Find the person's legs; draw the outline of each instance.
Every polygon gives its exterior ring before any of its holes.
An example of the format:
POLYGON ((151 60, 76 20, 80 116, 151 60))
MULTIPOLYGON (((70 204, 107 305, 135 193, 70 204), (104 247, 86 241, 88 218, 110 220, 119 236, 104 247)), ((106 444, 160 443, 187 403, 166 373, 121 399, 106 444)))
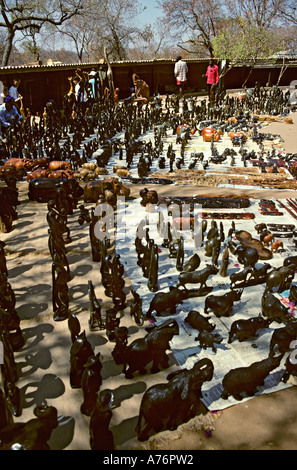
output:
POLYGON ((208 98, 210 98, 211 90, 212 85, 211 84, 207 84, 208 90, 208 98))
POLYGON ((183 82, 177 81, 177 83, 179 87, 179 91, 182 98, 183 98, 185 91, 185 87, 187 82, 183 82))

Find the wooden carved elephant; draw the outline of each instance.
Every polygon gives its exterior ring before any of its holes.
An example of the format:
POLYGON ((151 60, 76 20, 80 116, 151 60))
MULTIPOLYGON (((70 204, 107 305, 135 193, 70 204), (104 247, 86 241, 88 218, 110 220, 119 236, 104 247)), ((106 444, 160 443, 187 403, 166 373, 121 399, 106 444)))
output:
POLYGON ((191 419, 197 414, 200 402, 201 395, 201 389, 204 382, 212 380, 214 367, 210 359, 206 358, 197 362, 192 369, 185 369, 169 374, 167 383, 156 384, 150 387, 144 394, 141 402, 139 416, 136 428, 139 441, 146 441, 149 437, 149 433, 153 434, 165 430, 174 430, 181 424, 186 422, 191 419))

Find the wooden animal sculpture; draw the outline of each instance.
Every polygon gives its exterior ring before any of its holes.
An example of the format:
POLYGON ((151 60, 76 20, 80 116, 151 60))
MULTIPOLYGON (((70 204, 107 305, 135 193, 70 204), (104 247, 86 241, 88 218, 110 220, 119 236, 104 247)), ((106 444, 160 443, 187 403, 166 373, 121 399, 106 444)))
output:
POLYGON ((90 356, 95 356, 91 345, 88 341, 86 337, 85 331, 83 331, 75 340, 72 345, 70 351, 70 384, 72 388, 81 388, 81 381, 84 370, 84 366, 87 362, 90 356))
POLYGON ((184 369, 171 374, 167 378, 168 382, 154 385, 149 388, 144 394, 142 398, 136 430, 139 440, 144 441, 148 439, 150 433, 154 434, 164 430, 174 430, 181 424, 186 422, 196 416, 199 408, 200 400, 202 395, 201 390, 204 382, 212 380, 214 368, 212 361, 207 358, 198 361, 190 370, 184 369))
POLYGON ((195 340, 199 341, 201 348, 206 349, 209 347, 212 348, 212 352, 216 352, 216 349, 215 344, 220 344, 223 340, 223 338, 217 333, 210 332, 206 331, 200 331, 198 335, 195 339, 195 340))
POLYGON ((259 234, 263 232, 263 231, 267 229, 267 225, 264 223, 259 223, 261 224, 256 224, 255 227, 256 232, 257 230, 257 234, 259 234))
POLYGON ((269 292, 265 291, 262 297, 261 303, 262 311, 262 315, 271 319, 279 323, 289 321, 290 319, 289 309, 277 298, 273 294, 269 292))
POLYGON ((297 339, 297 325, 296 321, 292 321, 287 323, 284 327, 274 330, 274 331, 271 337, 270 344, 270 355, 274 355, 276 351, 283 353, 288 352, 291 348, 291 343, 297 339))
POLYGON ((263 264, 265 265, 258 267, 260 268, 254 268, 251 273, 251 277, 250 280, 251 280, 258 283, 266 282, 267 277, 269 269, 273 268, 272 267, 270 264, 266 263, 263 264))
POLYGON ((266 286, 265 290, 268 292, 282 292, 287 289, 289 289, 292 282, 294 278, 296 268, 294 264, 286 266, 283 266, 279 268, 276 268, 269 272, 266 279, 266 286))
POLYGON ((281 379, 282 382, 287 383, 288 380, 291 375, 296 378, 297 374, 297 365, 296 354, 294 353, 292 353, 288 355, 285 361, 285 370, 281 379))
POLYGON ((196 284, 196 283, 200 284, 200 289, 207 288, 206 282, 211 275, 217 274, 219 270, 216 266, 212 265, 207 265, 206 267, 201 270, 186 273, 182 272, 180 275, 179 274, 177 287, 181 286, 185 287, 185 285, 189 283, 192 284, 196 284))
POLYGON ((234 302, 240 300, 243 290, 237 291, 233 290, 221 295, 210 295, 206 297, 205 302, 204 313, 208 313, 209 310, 213 311, 214 314, 218 317, 225 316, 229 316, 233 307, 234 302))
POLYGON ((81 384, 84 399, 80 409, 83 415, 90 416, 96 404, 97 397, 102 381, 101 373, 102 365, 101 361, 103 358, 100 353, 99 353, 94 356, 90 356, 87 361, 84 365, 84 370, 82 375, 81 384))
POLYGON ((242 400, 242 394, 244 393, 249 396, 253 396, 257 392, 257 388, 264 385, 264 382, 269 373, 278 367, 283 357, 283 353, 275 357, 269 356, 268 358, 255 362, 247 367, 239 367, 235 369, 231 369, 224 377, 222 382, 223 390, 221 397, 226 400, 230 394, 237 400, 242 400))
POLYGON ((109 428, 110 422, 112 417, 112 413, 111 409, 114 402, 114 395, 111 390, 105 389, 100 392, 97 396, 96 404, 91 414, 89 427, 90 439, 90 446, 92 450, 114 450, 114 440, 113 435, 109 428))
POLYGON ((81 205, 79 206, 80 212, 78 219, 78 223, 79 225, 83 225, 84 223, 85 222, 89 224, 91 222, 91 218, 89 212, 89 210, 83 205, 81 205))
POLYGON ((278 252, 280 248, 283 253, 284 249, 284 246, 282 241, 278 239, 279 240, 277 240, 271 244, 271 249, 272 253, 278 253, 278 252))
POLYGON ((289 301, 294 303, 296 306, 297 302, 297 287, 296 285, 292 285, 290 286, 289 297, 289 301))
POLYGON ((175 313, 177 305, 179 304, 188 297, 188 293, 186 289, 180 289, 176 287, 171 286, 168 293, 160 292, 156 293, 152 300, 150 304, 149 310, 147 312, 147 318, 149 318, 153 312, 156 312, 156 315, 159 316, 169 310, 171 314, 175 313))
POLYGON ((191 272, 196 270, 200 265, 201 261, 199 256, 196 252, 183 267, 182 271, 185 272, 191 272))
POLYGON ((259 315, 258 317, 254 317, 247 319, 242 319, 234 321, 231 326, 228 339, 228 343, 231 343, 235 335, 239 342, 248 340, 252 337, 256 336, 258 330, 263 329, 269 328, 270 323, 274 320, 270 319, 266 319, 259 315))
POLYGON ((124 364, 123 371, 126 378, 133 378, 133 373, 137 371, 141 374, 147 373, 145 367, 152 362, 151 373, 155 373, 159 371, 159 364, 164 368, 168 368, 168 357, 166 352, 170 347, 170 341, 172 340, 173 336, 179 334, 179 328, 177 322, 168 320, 160 325, 153 328, 145 337, 136 339, 124 349, 122 358, 117 358, 124 364))
POLYGON ((185 322, 189 324, 192 328, 196 329, 199 331, 203 331, 210 332, 214 330, 216 326, 215 324, 210 323, 210 318, 212 317, 206 317, 200 314, 198 311, 193 310, 191 311, 190 311, 185 319, 185 322))
POLYGON ((283 264, 283 266, 288 266, 294 264, 297 270, 297 256, 295 255, 296 256, 292 255, 294 256, 290 256, 284 259, 283 264))
POLYGON ((1 430, 0 431, 0 450, 11 450, 15 449, 20 450, 51 450, 48 442, 54 429, 58 426, 58 421, 57 410, 55 407, 46 405, 40 405, 34 408, 34 414, 36 417, 25 423, 20 422, 11 424, 1 430))
POLYGON ((244 269, 238 272, 235 272, 230 275, 230 288, 232 289, 236 287, 236 283, 240 281, 244 282, 242 283, 244 284, 247 280, 248 275, 252 273, 253 272, 253 268, 250 266, 245 266, 244 269))
POLYGON ((236 252, 237 258, 239 263, 244 265, 245 267, 249 266, 253 268, 259 259, 259 255, 257 250, 254 248, 248 248, 241 245, 236 248, 236 252))
POLYGON ((264 246, 269 247, 269 245, 272 245, 275 239, 274 235, 272 234, 274 233, 268 233, 263 239, 264 246))

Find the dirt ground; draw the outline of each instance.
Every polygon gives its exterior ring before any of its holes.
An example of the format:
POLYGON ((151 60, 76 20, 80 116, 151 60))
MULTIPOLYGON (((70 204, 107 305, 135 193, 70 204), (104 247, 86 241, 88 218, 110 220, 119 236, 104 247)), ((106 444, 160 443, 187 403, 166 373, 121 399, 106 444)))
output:
MULTIPOLYGON (((167 431, 155 435, 145 442, 138 442, 135 430, 141 398, 145 390, 151 385, 165 381, 168 373, 179 368, 170 353, 170 368, 153 375, 147 374, 127 381, 121 372, 122 367, 115 364, 110 356, 115 344, 107 340, 105 331, 91 332, 88 323, 89 315, 88 280, 92 280, 97 297, 105 308, 112 306, 101 285, 99 265, 91 260, 88 225, 79 226, 77 222, 78 212, 68 218, 72 241, 67 247, 67 256, 72 276, 69 286, 70 303, 71 311, 77 315, 80 323, 95 351, 103 354, 102 383, 101 389, 114 390, 115 400, 110 428, 113 432, 116 450, 148 450, 297 450, 297 389, 294 385, 282 391, 260 396, 213 414, 203 408, 200 415, 171 432, 167 431)), ((69 382, 69 364, 71 341, 67 322, 53 322, 51 295, 51 261, 48 249, 48 236, 46 219, 47 205, 29 201, 27 194, 27 183, 21 181, 18 185, 20 204, 18 208, 18 217, 11 232, 0 236, 6 244, 6 257, 10 283, 16 295, 16 308, 21 320, 21 326, 26 342, 22 349, 15 353, 20 378, 17 384, 21 391, 23 404, 22 415, 15 418, 15 422, 24 422, 33 417, 33 408, 45 401, 57 407, 61 422, 59 428, 53 433, 50 443, 52 450, 89 450, 89 418, 79 411, 83 399, 81 389, 71 389, 69 382)), ((293 124, 274 122, 265 127, 264 132, 280 134, 284 141, 283 146, 286 152, 296 153, 297 113, 292 113, 293 124)), ((217 196, 243 195, 253 198, 295 198, 296 192, 283 190, 254 190, 211 188, 211 193, 217 196)), ((159 195, 209 195, 210 187, 149 185, 148 188, 156 189, 159 195)), ((145 334, 144 326, 140 327, 133 322, 127 309, 122 312, 121 325, 128 327, 130 341, 145 334)), ((128 185, 131 190, 131 197, 139 197, 140 186, 128 185)), ((128 286, 131 280, 126 278, 127 299, 129 304, 128 286)))

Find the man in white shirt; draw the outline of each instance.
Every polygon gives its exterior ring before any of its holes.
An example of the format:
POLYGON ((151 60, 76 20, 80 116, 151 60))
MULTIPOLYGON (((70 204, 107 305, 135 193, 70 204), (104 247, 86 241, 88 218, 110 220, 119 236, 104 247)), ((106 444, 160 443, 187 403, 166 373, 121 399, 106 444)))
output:
POLYGON ((182 60, 182 56, 177 56, 175 60, 175 64, 174 73, 176 78, 177 84, 179 88, 181 96, 182 98, 184 95, 184 90, 187 83, 187 79, 188 67, 186 62, 182 60))
POLYGON ((75 96, 76 100, 77 107, 81 110, 83 115, 85 113, 86 105, 87 100, 85 90, 83 84, 78 77, 74 77, 73 79, 75 96))

